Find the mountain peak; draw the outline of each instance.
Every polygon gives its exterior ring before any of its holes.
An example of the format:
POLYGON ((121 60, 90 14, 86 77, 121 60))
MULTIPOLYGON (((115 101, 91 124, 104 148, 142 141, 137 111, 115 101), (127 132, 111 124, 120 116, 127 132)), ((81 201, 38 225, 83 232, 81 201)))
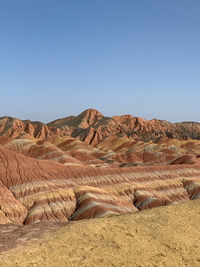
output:
POLYGON ((179 139, 200 139, 200 123, 189 122, 181 123, 172 123, 155 119, 149 121, 138 117, 134 117, 131 115, 124 115, 109 117, 104 117, 98 110, 90 108, 85 110, 77 116, 73 116, 62 118, 46 124, 36 122, 32 122, 28 120, 20 120, 8 117, 0 118, 0 135, 2 135, 16 138, 27 134, 35 138, 41 139, 51 135, 66 136, 70 136, 78 138, 82 141, 89 144, 96 145, 109 136, 121 137, 126 136, 136 140, 157 142, 161 137, 165 137, 179 139))
POLYGON ((76 117, 83 116, 102 116, 103 117, 102 113, 95 109, 91 108, 89 109, 87 109, 85 110, 76 117))
POLYGON ((86 128, 88 127, 98 120, 104 117, 98 110, 94 109, 87 109, 77 116, 77 120, 78 119, 82 120, 80 121, 80 125, 82 128, 86 128))

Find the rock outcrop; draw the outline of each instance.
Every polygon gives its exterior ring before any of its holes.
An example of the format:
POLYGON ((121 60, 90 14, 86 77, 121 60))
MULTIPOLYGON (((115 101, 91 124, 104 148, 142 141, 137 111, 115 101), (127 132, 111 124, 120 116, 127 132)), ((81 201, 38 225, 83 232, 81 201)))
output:
POLYGON ((62 137, 65 136, 70 136, 75 137, 88 144, 96 145, 106 138, 111 136, 120 137, 128 137, 136 140, 147 141, 151 141, 155 142, 164 137, 180 139, 200 139, 200 123, 190 122, 175 123, 154 119, 149 121, 138 117, 134 117, 130 115, 126 115, 109 117, 105 117, 98 111, 93 109, 89 109, 76 116, 72 116, 56 120, 47 124, 39 122, 32 122, 28 120, 21 121, 21 120, 9 117, 0 118, 0 135, 12 137, 20 137, 24 135, 28 135, 35 138, 39 138, 41 140, 50 136, 57 135, 62 137))
POLYGON ((199 198, 200 168, 200 142, 199 138, 200 130, 200 123, 184 123, 174 124, 164 121, 155 120, 149 121, 129 115, 110 117, 105 117, 99 112, 95 110, 87 110, 76 117, 69 117, 46 124, 38 122, 24 121, 8 117, 0 118, 0 224, 29 224, 41 222, 67 222, 71 220, 76 220, 102 217, 120 214, 137 212, 144 209, 172 204, 199 198))
POLYGON ((9 223, 18 224, 22 224, 26 217, 27 213, 27 209, 15 198, 10 190, 0 181, 0 224, 11 224, 9 223))
POLYGON ((27 224, 48 221, 56 221, 65 222, 69 220, 107 216, 114 214, 128 213, 137 211, 137 208, 142 209, 138 202, 138 191, 145 192, 142 201, 147 197, 147 202, 149 201, 148 196, 154 197, 154 204, 147 207, 149 207, 185 201, 189 201, 190 197, 187 190, 183 184, 183 179, 190 178, 200 181, 200 164, 190 164, 124 168, 114 167, 100 168, 83 165, 81 166, 68 165, 62 164, 53 160, 43 160, 29 157, 0 146, 0 198, 1 204, 0 217, 1 223, 27 224))

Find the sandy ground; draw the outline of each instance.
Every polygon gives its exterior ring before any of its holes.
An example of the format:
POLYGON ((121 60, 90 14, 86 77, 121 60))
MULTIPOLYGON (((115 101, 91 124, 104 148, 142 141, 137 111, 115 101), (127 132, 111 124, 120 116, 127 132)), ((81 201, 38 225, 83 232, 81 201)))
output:
POLYGON ((136 266, 140 267, 149 266, 167 266, 172 267, 179 266, 200 267, 200 200, 196 200, 185 203, 152 209, 129 215, 124 215, 100 219, 87 220, 70 223, 56 231, 50 233, 44 237, 27 243, 20 247, 6 251, 0 255, 0 266, 85 266, 136 266))

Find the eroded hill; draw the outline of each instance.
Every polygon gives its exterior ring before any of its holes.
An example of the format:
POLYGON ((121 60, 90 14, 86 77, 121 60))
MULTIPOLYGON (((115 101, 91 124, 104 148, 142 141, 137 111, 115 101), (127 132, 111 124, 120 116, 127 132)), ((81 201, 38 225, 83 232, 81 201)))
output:
POLYGON ((200 198, 200 140, 190 138, 199 131, 199 123, 192 123, 172 124, 168 122, 155 120, 148 121, 128 115, 109 118, 104 117, 101 113, 95 110, 87 110, 79 115, 57 120, 47 125, 39 122, 22 121, 6 117, 0 120, 0 224, 31 224, 39 222, 64 222, 138 212, 152 207, 165 206, 195 199, 200 198), (178 139, 167 137, 169 132, 178 139), (181 135, 182 130, 186 136, 181 135))
POLYGON ((21 120, 9 117, 0 118, 0 135, 12 137, 20 137, 26 135, 36 138, 43 139, 53 135, 57 135, 61 137, 66 136, 70 136, 78 138, 85 143, 95 145, 108 137, 114 136, 117 137, 128 137, 138 141, 157 141, 162 137, 174 138, 182 140, 185 139, 200 139, 200 123, 190 122, 172 123, 155 119, 149 121, 141 118, 127 115, 108 117, 103 116, 99 111, 93 109, 89 109, 76 116, 72 116, 56 120, 47 124, 39 122, 34 122, 27 120, 21 120))

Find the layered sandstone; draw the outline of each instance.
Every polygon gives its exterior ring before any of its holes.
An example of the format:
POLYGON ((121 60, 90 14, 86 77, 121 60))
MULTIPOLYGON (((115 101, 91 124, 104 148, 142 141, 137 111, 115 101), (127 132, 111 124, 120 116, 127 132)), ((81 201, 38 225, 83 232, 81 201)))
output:
POLYGON ((115 116, 111 118, 105 117, 99 112, 95 110, 87 110, 79 115, 57 120, 47 125, 39 122, 22 121, 6 117, 0 119, 0 224, 30 224, 40 222, 65 222, 76 220, 110 216, 119 214, 132 213, 159 206, 164 206, 199 198, 200 166, 200 140, 186 138, 198 137, 199 123, 172 124, 168 122, 155 120, 149 121, 129 115, 115 116), (192 191, 193 186, 198 186, 192 191))
POLYGON ((92 167, 84 165, 80 166, 62 164, 53 160, 44 160, 29 157, 0 146, 0 166, 1 196, 7 196, 1 199, 1 207, 3 207, 1 217, 1 223, 22 223, 26 224, 39 222, 52 221, 59 221, 64 222, 78 219, 110 216, 110 214, 115 214, 132 213, 142 209, 138 205, 138 192, 144 192, 140 201, 149 202, 148 207, 152 207, 164 205, 163 199, 168 199, 168 204, 191 200, 190 196, 183 183, 184 179, 194 179, 200 182, 200 164, 189 164, 126 168, 112 167, 102 168, 92 167), (152 202, 152 197, 161 200, 152 202), (4 220, 7 216, 8 220, 4 220))

